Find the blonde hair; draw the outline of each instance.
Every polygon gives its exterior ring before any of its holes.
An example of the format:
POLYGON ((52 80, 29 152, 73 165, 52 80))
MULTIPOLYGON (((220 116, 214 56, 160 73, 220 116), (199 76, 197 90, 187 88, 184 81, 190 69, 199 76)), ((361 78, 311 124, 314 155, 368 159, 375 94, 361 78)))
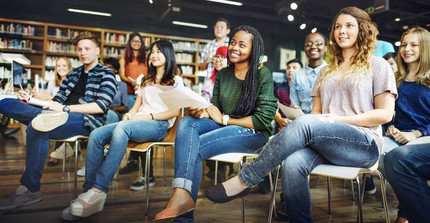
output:
POLYGON ((58 87, 60 86, 62 81, 61 78, 61 77, 57 71, 57 64, 60 59, 62 59, 66 61, 67 67, 67 73, 69 73, 72 69, 72 65, 70 61, 67 57, 60 57, 56 59, 55 67, 54 70, 55 82, 55 86, 58 87))
POLYGON ((370 16, 364 11, 355 7, 347 7, 340 10, 340 11, 336 16, 332 25, 329 39, 330 41, 329 52, 331 56, 328 66, 324 68, 319 83, 317 84, 318 88, 325 80, 334 75, 339 68, 339 66, 344 60, 342 53, 342 48, 337 43, 334 36, 336 21, 340 15, 349 15, 353 17, 357 20, 359 30, 357 39, 355 43, 355 47, 357 50, 350 60, 352 60, 352 64, 349 70, 342 74, 342 81, 344 81, 352 74, 354 74, 354 81, 357 85, 362 78, 369 76, 370 64, 370 58, 375 50, 376 38, 378 31, 375 25, 371 20, 370 16))
MULTIPOLYGON (((416 83, 430 88, 430 32, 425 29, 421 27, 414 27, 409 29, 403 33, 401 38, 401 42, 403 42, 403 38, 408 34, 416 34, 418 38, 419 50, 420 55, 418 60, 418 64, 416 76, 417 78, 416 83)), ((398 65, 398 72, 396 72, 396 80, 398 88, 402 84, 405 79, 409 71, 407 65, 404 61, 400 54, 400 49, 397 55, 396 61, 398 65)))

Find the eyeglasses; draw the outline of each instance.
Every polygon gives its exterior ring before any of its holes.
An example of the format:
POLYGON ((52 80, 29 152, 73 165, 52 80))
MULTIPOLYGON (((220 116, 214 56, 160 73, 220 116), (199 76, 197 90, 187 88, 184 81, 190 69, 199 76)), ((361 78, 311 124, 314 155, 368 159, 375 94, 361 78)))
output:
POLYGON ((143 43, 139 40, 131 40, 132 43, 143 43))
POLYGON ((216 60, 222 60, 226 58, 225 56, 221 55, 215 55, 214 58, 216 60))
POLYGON ((322 42, 318 42, 314 43, 310 42, 306 42, 308 43, 305 43, 305 47, 310 47, 314 46, 318 47, 324 45, 324 43, 322 42))

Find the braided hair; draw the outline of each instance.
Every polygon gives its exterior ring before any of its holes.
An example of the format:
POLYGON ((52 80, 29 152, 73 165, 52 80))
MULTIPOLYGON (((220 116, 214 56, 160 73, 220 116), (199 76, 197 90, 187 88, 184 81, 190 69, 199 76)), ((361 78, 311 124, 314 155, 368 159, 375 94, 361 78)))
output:
POLYGON ((258 72, 259 63, 264 51, 264 43, 262 38, 258 30, 253 27, 247 25, 243 25, 238 27, 234 31, 233 36, 239 31, 244 31, 252 35, 252 51, 251 55, 249 59, 249 66, 246 77, 242 84, 242 96, 238 106, 232 116, 242 117, 250 115, 253 112, 257 98, 258 72))

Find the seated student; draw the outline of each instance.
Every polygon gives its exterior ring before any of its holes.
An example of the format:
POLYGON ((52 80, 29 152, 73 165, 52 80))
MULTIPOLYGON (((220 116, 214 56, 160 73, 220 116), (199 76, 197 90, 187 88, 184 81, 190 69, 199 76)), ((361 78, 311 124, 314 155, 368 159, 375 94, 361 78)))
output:
POLYGON ((392 52, 385 54, 383 57, 390 65, 392 69, 394 74, 396 74, 398 72, 398 68, 396 58, 396 54, 393 52, 392 52))
POLYGON ((428 212, 430 209, 430 188, 427 182, 430 180, 430 144, 420 144, 416 145, 409 145, 397 147, 385 155, 385 176, 393 189, 399 201, 399 207, 403 209, 401 214, 399 208, 399 215, 396 221, 398 223, 408 222, 413 223, 430 222, 430 216, 428 212))
POLYGON ((14 193, 5 199, 0 200, 0 210, 2 211, 32 204, 42 200, 42 196, 40 192, 42 174, 44 165, 49 149, 49 139, 63 139, 78 135, 89 135, 91 131, 103 125, 105 121, 105 115, 112 101, 117 89, 115 75, 111 69, 109 69, 98 62, 98 56, 100 52, 100 44, 96 36, 90 33, 80 33, 74 40, 78 55, 83 65, 75 69, 66 76, 61 85, 59 90, 50 104, 43 109, 22 103, 21 100, 28 99, 28 93, 20 91, 18 95, 19 99, 4 99, 0 101, 0 113, 17 120, 27 125, 26 148, 26 167, 20 181, 20 185, 14 193))
MULTIPOLYGON (((125 82, 119 81, 117 82, 118 88, 118 89, 117 93, 114 98, 109 111, 108 109, 107 118, 105 125, 120 121, 121 120, 123 115, 128 111, 128 103, 127 86, 125 82)), ((104 59, 104 63, 108 68, 112 69, 117 76, 117 81, 118 79, 118 73, 120 66, 120 65, 117 59, 113 58, 106 58, 108 59, 104 59)))
POLYGON ((271 124, 277 107, 276 99, 273 95, 273 84, 270 70, 265 67, 258 68, 260 58, 263 53, 263 41, 260 34, 255 28, 248 26, 240 26, 235 30, 228 47, 228 56, 231 66, 218 72, 215 81, 212 100, 212 105, 205 109, 191 109, 190 114, 180 120, 176 136, 175 147, 175 175, 173 181, 174 191, 165 208, 155 216, 155 221, 162 220, 162 221, 175 218, 175 222, 193 222, 192 210, 194 210, 200 185, 202 173, 202 161, 215 155, 232 152, 245 152, 252 153, 266 143, 271 133, 271 124))
MULTIPOLYGON (((296 59, 291 59, 293 60, 288 61, 286 65, 287 65, 286 74, 287 82, 285 83, 276 84, 274 87, 274 96, 277 98, 280 103, 286 106, 290 106, 291 105, 290 94, 290 90, 291 80, 294 74, 303 67, 303 65, 300 60, 296 59)), ((285 117, 285 116, 278 108, 277 111, 275 115, 275 120, 277 124, 275 131, 277 132, 281 129, 286 125, 292 121, 292 120, 289 119, 285 117)))
POLYGON ((372 55, 376 39, 377 31, 367 12, 355 7, 348 7, 340 10, 333 23, 330 35, 330 39, 333 44, 330 48, 332 57, 328 66, 321 71, 311 94, 314 98, 314 102, 311 115, 305 115, 298 118, 284 128, 263 147, 260 154, 256 160, 241 170, 237 176, 221 184, 208 188, 205 195, 212 201, 220 203, 229 201, 245 194, 254 186, 264 179, 266 175, 282 163, 282 188, 290 222, 313 222, 308 177, 313 168, 323 163, 356 167, 372 167, 378 160, 379 155, 382 150, 382 137, 380 129, 380 125, 389 121, 392 117, 394 110, 394 102, 397 94, 394 76, 388 63, 383 59, 372 55))
POLYGON ((161 141, 166 135, 169 128, 173 126, 176 117, 179 113, 179 109, 169 110, 157 94, 163 91, 157 85, 169 86, 176 85, 182 85, 182 79, 174 74, 177 72, 174 49, 171 43, 165 40, 160 40, 153 43, 150 48, 151 49, 148 59, 149 66, 147 75, 143 79, 141 87, 137 91, 137 97, 131 110, 123 116, 123 121, 98 128, 91 133, 88 145, 86 159, 86 168, 85 181, 83 187, 84 193, 80 194, 77 199, 73 200, 70 206, 63 211, 63 219, 68 220, 72 220, 78 217, 87 217, 103 210, 109 186, 126 150, 129 140, 138 142, 161 141), (104 153, 104 148, 106 144, 111 144, 104 161, 102 158, 104 153))

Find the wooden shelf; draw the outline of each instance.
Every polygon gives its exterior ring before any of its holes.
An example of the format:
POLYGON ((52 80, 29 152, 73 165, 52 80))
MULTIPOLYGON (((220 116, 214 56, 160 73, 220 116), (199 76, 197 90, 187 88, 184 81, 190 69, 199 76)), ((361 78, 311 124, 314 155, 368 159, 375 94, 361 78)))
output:
POLYGON ((50 41, 60 42, 69 43, 73 43, 73 39, 64 38, 60 38, 48 37, 47 40, 50 41))
POLYGON ((126 44, 116 43, 106 43, 105 41, 104 46, 107 47, 116 47, 125 48, 126 46, 126 44))
POLYGON ((32 50, 18 49, 6 48, 2 48, 1 50, 0 48, 0 52, 6 52, 15 53, 32 54, 41 54, 42 56, 43 52, 42 51, 32 50))
POLYGON ((43 69, 44 66, 42 65, 24 65, 25 68, 38 69, 43 69))
POLYGON ((70 53, 58 52, 46 51, 44 52, 48 55, 60 56, 73 57, 78 57, 78 54, 76 53, 70 53))
POLYGON ((44 40, 44 37, 42 36, 26 35, 22 34, 8 33, 4 32, 0 32, 0 37, 11 38, 23 39, 38 40, 44 40))

